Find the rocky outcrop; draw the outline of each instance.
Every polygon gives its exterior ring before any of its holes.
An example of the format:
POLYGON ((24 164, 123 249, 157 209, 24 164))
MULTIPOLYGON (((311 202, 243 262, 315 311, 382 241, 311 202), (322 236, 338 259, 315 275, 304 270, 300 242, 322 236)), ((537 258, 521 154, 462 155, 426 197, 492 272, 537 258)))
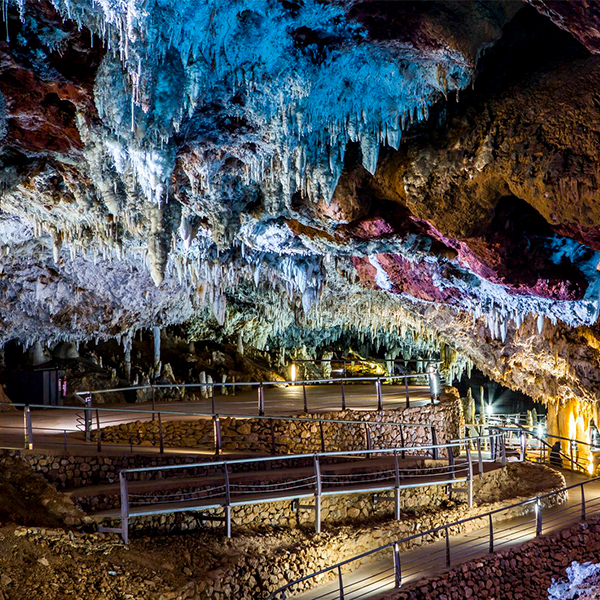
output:
POLYGON ((0 468, 2 483, 0 490, 0 523, 12 522, 27 525, 35 525, 49 527, 63 526, 69 528, 82 526, 91 522, 89 518, 73 504, 71 500, 59 492, 40 475, 36 473, 24 462, 16 458, 4 454, 0 459, 0 468))

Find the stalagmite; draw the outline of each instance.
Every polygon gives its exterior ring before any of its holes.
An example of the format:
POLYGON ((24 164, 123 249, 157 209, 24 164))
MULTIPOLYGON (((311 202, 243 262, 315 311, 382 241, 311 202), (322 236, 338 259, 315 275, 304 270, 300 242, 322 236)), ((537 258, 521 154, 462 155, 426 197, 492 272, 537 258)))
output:
MULTIPOLYGON (((224 385, 222 386, 221 387, 221 395, 225 396, 229 395, 229 388, 224 385)), ((228 375, 224 374, 222 376, 222 382, 223 384, 227 383, 227 376, 228 375)))
POLYGON ((153 370, 154 378, 160 377, 161 371, 161 359, 160 355, 161 343, 161 329, 155 326, 153 329, 153 370))
POLYGON ((200 387, 200 391, 203 398, 208 398, 208 392, 206 384, 207 382, 206 372, 202 371, 200 374, 199 381, 201 385, 200 387))
POLYGON ((131 380, 131 352, 132 348, 133 334, 130 334, 123 337, 124 362, 125 366, 125 373, 126 379, 131 380))

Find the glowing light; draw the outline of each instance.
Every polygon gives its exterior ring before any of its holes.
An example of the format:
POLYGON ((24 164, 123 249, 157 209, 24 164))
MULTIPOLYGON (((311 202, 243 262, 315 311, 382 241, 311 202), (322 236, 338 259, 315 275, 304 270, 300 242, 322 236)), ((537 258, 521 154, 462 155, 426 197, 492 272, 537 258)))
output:
POLYGON ((294 382, 296 381, 297 375, 297 368, 295 364, 292 364, 291 367, 291 381, 294 382))
POLYGON ((486 407, 486 414, 489 416, 493 415, 494 412, 492 404, 488 404, 486 407))
POLYGON ((576 422, 573 413, 571 412, 569 416, 568 434, 568 438, 572 440, 576 438, 576 422))
POLYGON ((590 461, 588 465, 588 473, 593 476, 595 472, 593 461, 590 461))
POLYGON ((541 424, 537 426, 537 435, 539 438, 543 437, 544 433, 544 431, 543 424, 542 426, 541 424))

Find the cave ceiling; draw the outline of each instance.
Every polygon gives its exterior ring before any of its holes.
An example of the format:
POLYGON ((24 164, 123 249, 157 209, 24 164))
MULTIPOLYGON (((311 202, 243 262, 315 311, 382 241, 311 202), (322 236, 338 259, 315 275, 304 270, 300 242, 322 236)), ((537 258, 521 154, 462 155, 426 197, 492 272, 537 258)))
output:
POLYGON ((30 0, 4 3, 0 57, 0 342, 16 338, 26 344, 130 336, 139 328, 191 322, 198 336, 237 336, 257 346, 314 344, 342 336, 344 331, 391 340, 411 335, 424 345, 448 343, 492 377, 537 398, 567 396, 595 399, 600 370, 598 315, 600 304, 600 8, 594 1, 379 1, 255 0, 221 1, 30 0))

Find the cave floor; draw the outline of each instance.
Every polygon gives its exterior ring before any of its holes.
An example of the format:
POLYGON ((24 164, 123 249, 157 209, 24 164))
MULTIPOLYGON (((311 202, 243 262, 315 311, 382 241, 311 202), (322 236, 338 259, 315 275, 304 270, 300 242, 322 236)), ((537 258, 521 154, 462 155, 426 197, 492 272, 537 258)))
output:
MULTIPOLYGON (((395 589, 393 559, 391 554, 385 559, 366 563, 351 573, 344 575, 344 600, 375 600, 386 597, 386 594, 395 589)), ((444 539, 401 553, 402 585, 414 582, 420 579, 438 575, 446 570, 446 543, 444 539)), ((520 545, 535 538, 536 518, 534 512, 524 516, 500 521, 494 523, 494 551, 503 551, 520 545)), ((461 563, 470 561, 488 554, 489 543, 487 518, 484 526, 466 533, 452 536, 450 549, 453 568, 461 563)), ((544 521, 542 534, 546 535, 560 531, 569 525, 580 521, 580 491, 577 489, 570 491, 567 503, 542 510, 544 521)), ((289 596, 295 600, 331 600, 339 598, 339 588, 337 578, 335 582, 327 583, 307 591, 289 596)), ((585 486, 586 503, 597 514, 600 510, 600 480, 585 486)), ((578 484, 589 479, 587 476, 563 470, 567 486, 578 484)))

